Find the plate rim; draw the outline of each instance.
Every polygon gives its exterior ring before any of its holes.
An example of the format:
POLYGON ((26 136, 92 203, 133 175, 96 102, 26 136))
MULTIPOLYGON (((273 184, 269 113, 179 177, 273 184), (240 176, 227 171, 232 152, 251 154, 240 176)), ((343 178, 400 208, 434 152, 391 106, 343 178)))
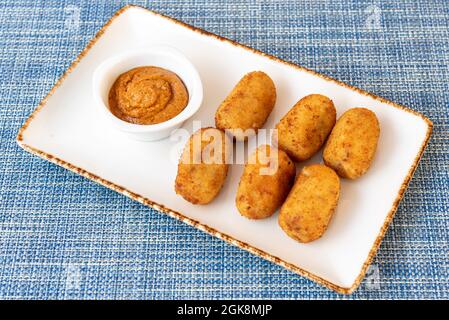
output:
POLYGON ((378 250, 380 245, 401 201, 429 141, 433 127, 433 123, 421 113, 338 80, 318 72, 252 48, 224 37, 215 34, 144 7, 138 5, 128 4, 116 11, 111 17, 100 29, 73 61, 30 115, 19 130, 16 139, 19 146, 28 152, 73 172, 130 198, 144 205, 164 213, 189 225, 271 262, 309 279, 340 294, 351 294, 357 289, 366 274, 367 270, 378 250), (114 20, 132 7, 143 10, 204 35, 223 41, 294 68, 307 72, 374 99, 393 107, 403 110, 421 118, 427 125, 426 135, 410 168, 400 187, 392 206, 386 217, 358 275, 350 287, 343 287, 310 272, 269 253, 217 230, 209 226, 138 194, 62 159, 26 144, 22 136, 38 112, 46 105, 48 100, 60 86, 67 77, 107 30, 114 20))

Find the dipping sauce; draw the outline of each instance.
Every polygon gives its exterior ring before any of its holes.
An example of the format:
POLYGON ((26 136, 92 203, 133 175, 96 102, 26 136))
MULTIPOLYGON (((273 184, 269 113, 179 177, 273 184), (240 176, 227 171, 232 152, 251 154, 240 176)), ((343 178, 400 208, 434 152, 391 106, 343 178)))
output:
POLYGON ((151 66, 145 66, 132 69, 120 75, 115 82, 109 92, 109 107, 111 112, 120 119, 131 123, 144 125, 161 123, 170 119, 182 112, 188 103, 188 92, 182 80, 174 73, 168 70, 162 68, 151 66))

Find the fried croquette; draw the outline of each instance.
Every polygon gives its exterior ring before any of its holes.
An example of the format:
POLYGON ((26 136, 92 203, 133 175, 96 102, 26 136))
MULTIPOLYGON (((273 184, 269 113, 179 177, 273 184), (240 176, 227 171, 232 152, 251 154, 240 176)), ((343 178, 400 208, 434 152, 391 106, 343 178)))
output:
POLYGON ((296 169, 293 162, 286 153, 268 145, 262 145, 255 150, 250 157, 245 165, 243 173, 240 180, 236 197, 236 205, 240 213, 244 216, 251 219, 262 219, 271 216, 281 205, 284 201, 293 185, 296 169))
POLYGON ((310 158, 321 148, 336 122, 336 111, 333 102, 328 97, 317 94, 311 94, 299 100, 281 120, 276 126, 274 139, 277 143, 279 148, 284 150, 294 161, 303 161, 310 158))
POLYGON ((334 169, 342 178, 355 179, 365 174, 371 164, 375 154, 380 133, 380 129, 379 122, 374 112, 364 108, 354 108, 345 112, 338 120, 330 135, 323 152, 323 158, 326 165, 334 169))
POLYGON ((255 71, 247 74, 241 79, 226 98, 217 109, 215 117, 215 123, 217 128, 227 131, 238 140, 242 141, 255 134, 263 126, 274 107, 276 100, 276 89, 273 81, 268 75, 261 71, 255 71))
POLYGON ((330 168, 324 165, 318 164, 314 164, 303 168, 296 180, 294 185, 280 211, 279 218, 279 225, 285 231, 287 235, 296 240, 303 243, 310 242, 319 238, 323 235, 327 228, 338 202, 340 190, 340 181, 338 175, 330 168))
POLYGON ((194 133, 187 142, 180 159, 178 166, 178 171, 175 183, 175 191, 185 199, 193 204, 208 204, 218 195, 225 181, 228 170, 228 158, 232 144, 230 140, 223 131, 215 128, 203 128, 194 133))

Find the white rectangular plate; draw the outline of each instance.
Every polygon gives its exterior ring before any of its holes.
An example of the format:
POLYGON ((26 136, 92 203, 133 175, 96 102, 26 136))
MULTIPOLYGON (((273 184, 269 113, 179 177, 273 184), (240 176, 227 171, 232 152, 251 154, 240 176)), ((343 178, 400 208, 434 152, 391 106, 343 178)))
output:
MULTIPOLYGON (((19 144, 26 150, 194 226, 271 261, 309 278, 340 293, 350 293, 358 286, 376 252, 431 134, 432 123, 421 114, 309 70, 289 63, 187 25, 175 20, 136 6, 126 6, 117 12, 82 52, 22 127, 17 138, 19 144), (339 116, 349 108, 363 106, 375 111, 380 121, 381 134, 375 159, 368 173, 356 181, 342 180, 341 195, 338 207, 327 231, 321 239, 309 244, 301 244, 286 236, 277 223, 277 214, 263 221, 251 221, 241 216, 235 207, 235 193, 242 170, 242 165, 233 165, 223 189, 213 203, 205 206, 193 206, 174 193, 174 181, 177 170, 176 161, 171 161, 173 146, 180 143, 168 139, 148 143, 131 140, 110 126, 96 113, 91 88, 91 77, 96 66, 109 57, 128 49, 150 46, 154 44, 167 44, 175 47, 187 56, 198 69, 204 85, 205 98, 200 111, 183 126, 192 131, 192 120, 201 120, 203 126, 213 126, 216 108, 243 75, 251 70, 263 70, 271 76, 277 86, 278 98, 275 107, 264 128, 272 128, 297 100, 310 93, 320 93, 328 96, 334 101, 339 116)), ((303 164, 322 162, 320 154, 303 164)))

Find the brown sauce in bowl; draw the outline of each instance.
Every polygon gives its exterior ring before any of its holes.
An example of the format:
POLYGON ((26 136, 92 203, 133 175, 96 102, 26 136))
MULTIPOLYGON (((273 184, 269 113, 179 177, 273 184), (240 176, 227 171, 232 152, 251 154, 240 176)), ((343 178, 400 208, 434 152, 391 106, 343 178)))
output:
POLYGON ((187 89, 181 79, 174 73, 168 70, 162 68, 151 66, 145 66, 132 69, 120 75, 111 88, 109 94, 109 109, 115 116, 127 122, 144 125, 161 123, 173 118, 184 110, 188 103, 189 98, 187 89))

